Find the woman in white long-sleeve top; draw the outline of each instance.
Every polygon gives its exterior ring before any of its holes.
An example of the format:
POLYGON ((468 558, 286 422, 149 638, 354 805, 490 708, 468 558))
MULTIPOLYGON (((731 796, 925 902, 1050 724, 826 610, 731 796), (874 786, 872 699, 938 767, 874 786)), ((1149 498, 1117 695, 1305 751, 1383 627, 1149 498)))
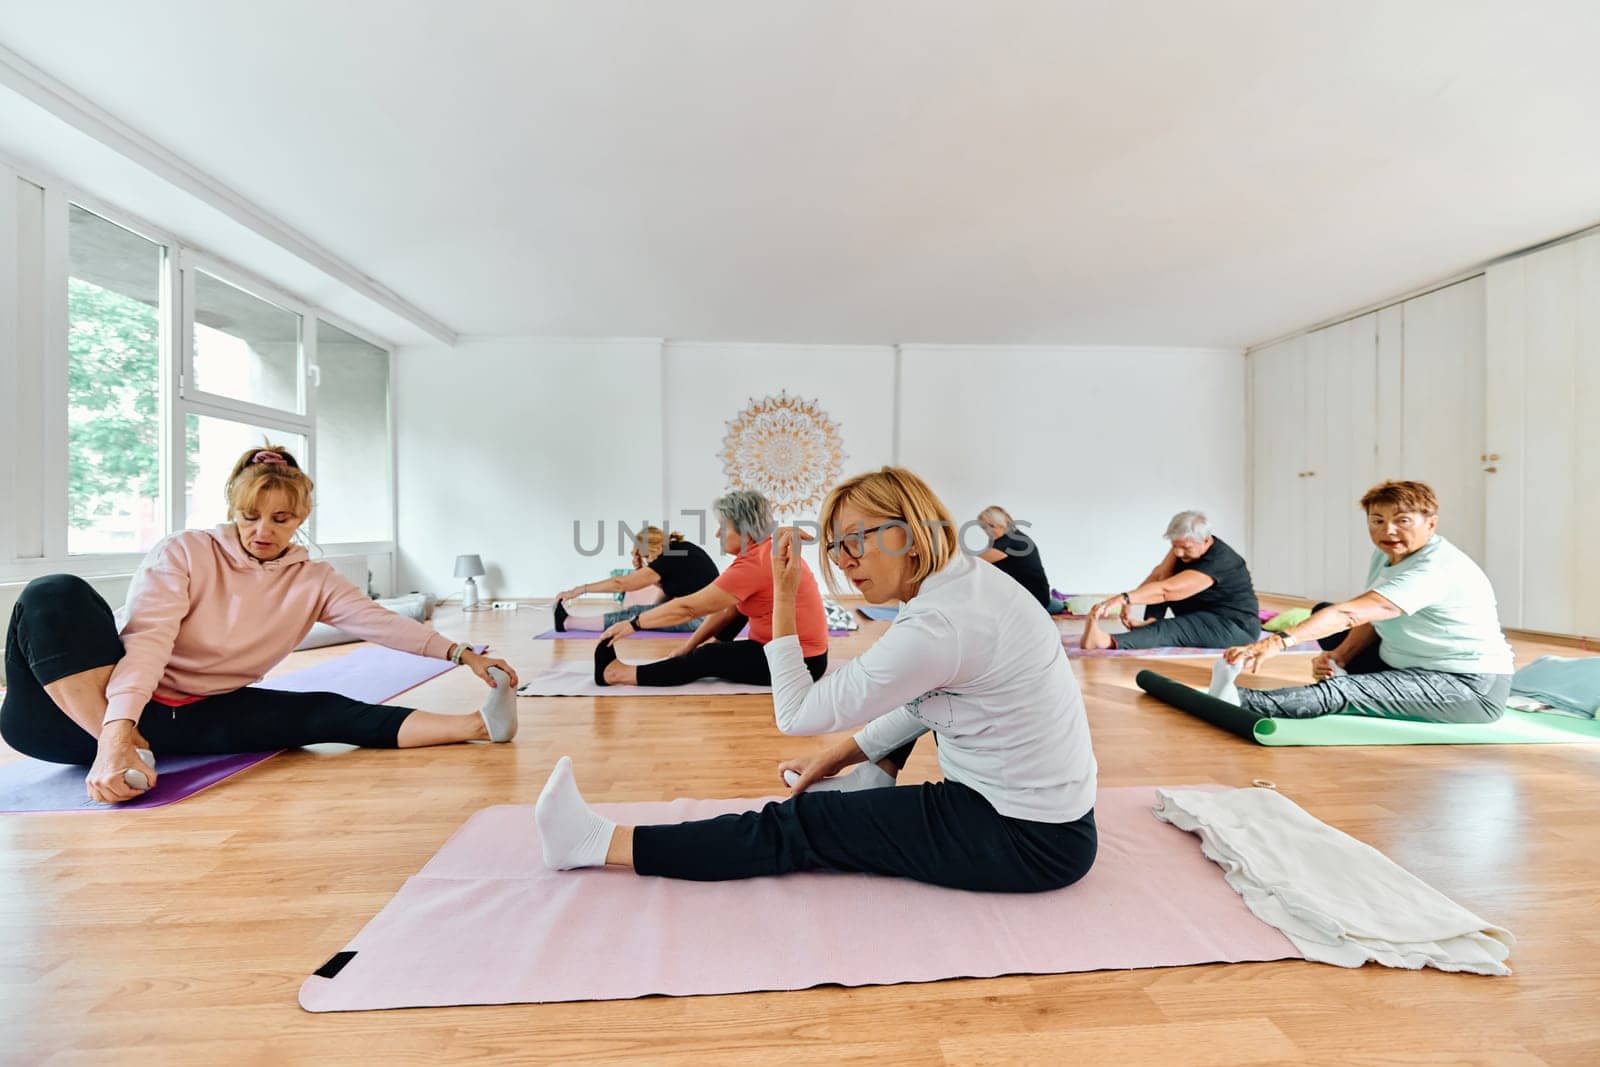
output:
POLYGON ((1061 888, 1081 878, 1094 862, 1096 768, 1082 698, 1054 624, 1011 577, 961 552, 951 514, 921 479, 903 468, 885 468, 847 480, 832 491, 823 507, 824 553, 870 603, 903 602, 897 618, 872 648, 831 675, 813 682, 795 634, 795 594, 802 572, 793 530, 781 530, 774 551, 774 631, 765 653, 772 671, 776 723, 787 734, 818 734, 861 728, 820 755, 781 764, 794 795, 754 812, 674 825, 618 827, 589 808, 577 790, 569 759, 559 761, 535 808, 546 865, 559 869, 614 864, 648 874, 698 880, 726 880, 812 869, 871 872, 972 890, 1028 892, 1061 888), (936 735, 944 782, 895 787, 894 778, 918 737, 936 735))

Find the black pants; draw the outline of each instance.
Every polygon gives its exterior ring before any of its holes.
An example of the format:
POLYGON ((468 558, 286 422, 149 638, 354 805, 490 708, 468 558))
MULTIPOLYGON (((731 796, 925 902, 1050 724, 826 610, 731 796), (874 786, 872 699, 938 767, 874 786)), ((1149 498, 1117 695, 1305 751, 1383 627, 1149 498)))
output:
POLYGON ((1092 810, 1074 822, 1054 824, 1004 817, 978 792, 956 781, 848 792, 807 792, 757 811, 673 825, 641 826, 633 832, 634 866, 639 874, 703 881, 732 880, 814 869, 899 876, 946 887, 995 892, 1040 892, 1069 886, 1088 872, 1096 856, 1097 836, 1092 810))
POLYGON ((1259 625, 1207 611, 1161 618, 1166 612, 1168 605, 1154 605, 1146 608, 1145 618, 1156 617, 1159 621, 1112 637, 1115 647, 1122 649, 1143 649, 1161 647, 1209 648, 1226 648, 1255 642, 1260 633, 1259 625))
MULTIPOLYGON (((728 633, 737 634, 745 622, 740 616, 737 627, 731 625, 723 630, 717 640, 703 644, 687 655, 639 665, 637 669, 637 684, 641 686, 668 687, 685 685, 704 678, 715 678, 749 685, 771 685, 771 675, 763 644, 753 640, 734 640, 728 633)), ((813 679, 819 679, 826 670, 829 655, 825 651, 819 655, 806 658, 805 663, 813 679)))
MULTIPOLYGON (((124 653, 111 608, 85 581, 73 575, 53 575, 32 581, 19 597, 10 620, 5 649, 7 688, 0 714, 0 736, 18 753, 49 762, 86 765, 94 762, 97 740, 57 707, 42 687, 62 678, 118 662, 124 653)), ((224 754, 298 747, 319 742, 338 742, 368 747, 396 748, 400 725, 413 709, 365 704, 333 693, 286 693, 248 687, 174 708, 152 701, 145 708, 138 726, 155 754, 224 754)))

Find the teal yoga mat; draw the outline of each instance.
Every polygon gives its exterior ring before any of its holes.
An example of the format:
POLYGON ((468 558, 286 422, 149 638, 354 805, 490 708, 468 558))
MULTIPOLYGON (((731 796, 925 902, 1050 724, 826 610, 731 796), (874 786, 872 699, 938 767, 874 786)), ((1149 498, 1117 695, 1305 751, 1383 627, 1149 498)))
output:
POLYGON ((1441 744, 1600 744, 1600 721, 1508 709, 1502 719, 1490 724, 1440 724, 1340 714, 1307 719, 1272 719, 1255 714, 1152 671, 1140 671, 1135 680, 1139 687, 1159 700, 1258 744, 1277 747, 1306 746, 1364 746, 1441 744))

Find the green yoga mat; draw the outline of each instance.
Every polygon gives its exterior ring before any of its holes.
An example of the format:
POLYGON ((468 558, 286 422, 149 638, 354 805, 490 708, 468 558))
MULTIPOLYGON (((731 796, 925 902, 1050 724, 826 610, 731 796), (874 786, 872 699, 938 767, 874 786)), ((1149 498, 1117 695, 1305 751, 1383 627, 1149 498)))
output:
POLYGON ((1139 687, 1159 700, 1256 743, 1269 746, 1357 746, 1443 744, 1600 744, 1600 722, 1563 716, 1508 709, 1502 719, 1490 724, 1441 724, 1341 714, 1305 719, 1273 719, 1245 710, 1147 669, 1135 677, 1139 687))

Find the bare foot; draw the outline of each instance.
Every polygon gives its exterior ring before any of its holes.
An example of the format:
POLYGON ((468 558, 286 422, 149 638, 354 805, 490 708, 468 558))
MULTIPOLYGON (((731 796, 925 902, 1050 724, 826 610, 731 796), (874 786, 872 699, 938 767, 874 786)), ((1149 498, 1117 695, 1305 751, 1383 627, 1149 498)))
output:
POLYGON ((1084 629, 1080 639, 1080 648, 1087 650, 1102 650, 1114 647, 1114 640, 1100 629, 1098 617, 1092 613, 1086 621, 1084 629))

